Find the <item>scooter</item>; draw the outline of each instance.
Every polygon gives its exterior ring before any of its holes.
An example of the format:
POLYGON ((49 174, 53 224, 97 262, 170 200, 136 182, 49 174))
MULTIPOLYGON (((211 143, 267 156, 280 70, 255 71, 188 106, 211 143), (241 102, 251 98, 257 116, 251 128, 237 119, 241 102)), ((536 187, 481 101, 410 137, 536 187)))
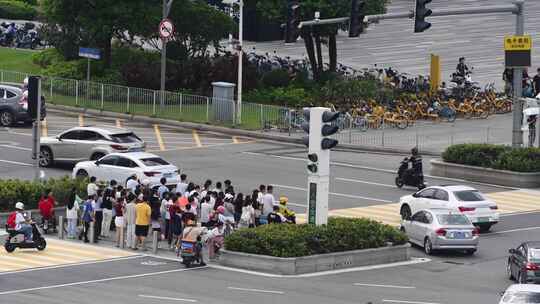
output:
POLYGON ((9 253, 13 252, 17 248, 35 248, 42 252, 46 247, 46 240, 43 238, 41 229, 33 221, 31 224, 33 232, 33 236, 32 240, 26 240, 24 234, 12 229, 9 229, 6 225, 6 230, 8 233, 4 245, 5 250, 9 253))
POLYGON ((180 256, 182 259, 182 263, 187 267, 185 268, 190 268, 195 261, 201 265, 201 260, 198 256, 202 254, 202 247, 200 243, 200 241, 195 242, 181 241, 181 245, 180 256), (197 246, 201 246, 201 248, 197 249, 197 246), (196 252, 199 251, 198 253, 196 252))
POLYGON ((399 175, 395 179, 395 183, 398 188, 402 188, 404 185, 416 187, 420 190, 425 188, 426 186, 424 182, 423 174, 418 174, 414 168, 409 168, 410 159, 406 157, 402 161, 399 168, 397 174, 399 175))

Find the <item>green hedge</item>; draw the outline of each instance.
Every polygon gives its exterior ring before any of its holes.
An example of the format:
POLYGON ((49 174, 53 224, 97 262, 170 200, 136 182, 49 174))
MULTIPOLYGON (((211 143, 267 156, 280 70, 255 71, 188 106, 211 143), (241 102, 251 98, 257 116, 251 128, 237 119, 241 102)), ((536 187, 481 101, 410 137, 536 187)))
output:
POLYGON ((86 194, 86 187, 87 183, 85 180, 73 179, 67 176, 57 179, 51 178, 42 183, 38 182, 14 179, 0 180, 0 212, 12 211, 16 202, 20 201, 25 204, 26 209, 35 209, 39 200, 40 194, 47 190, 52 190, 55 198, 61 206, 62 205, 66 204, 72 187, 76 187, 78 194, 81 198, 84 198, 86 194))
POLYGON ((318 226, 304 224, 300 225, 278 224, 265 225, 254 228, 241 229, 225 238, 225 248, 228 250, 254 254, 266 255, 278 257, 296 257, 353 250, 383 247, 387 242, 391 242, 395 245, 405 244, 408 240, 405 234, 390 226, 369 219, 337 218, 329 218, 328 225, 318 226))
POLYGON ((443 160, 447 162, 489 168, 519 172, 540 172, 540 148, 512 148, 507 146, 484 144, 460 144, 448 147, 442 155, 443 160))
POLYGON ((33 7, 23 2, 10 0, 0 0, 0 18, 22 20, 34 20, 37 15, 37 10, 33 7))

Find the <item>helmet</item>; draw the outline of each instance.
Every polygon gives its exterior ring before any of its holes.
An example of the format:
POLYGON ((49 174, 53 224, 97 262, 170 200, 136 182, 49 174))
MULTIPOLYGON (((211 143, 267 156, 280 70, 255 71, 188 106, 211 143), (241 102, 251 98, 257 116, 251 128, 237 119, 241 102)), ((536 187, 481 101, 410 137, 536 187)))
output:
POLYGON ((281 196, 279 199, 279 203, 283 205, 286 205, 288 202, 288 198, 284 196, 281 196))
POLYGON ((15 208, 19 210, 24 210, 24 204, 22 202, 18 202, 15 204, 15 208))
POLYGON ((223 214, 225 212, 225 208, 224 206, 221 206, 217 207, 217 212, 221 214, 223 214))

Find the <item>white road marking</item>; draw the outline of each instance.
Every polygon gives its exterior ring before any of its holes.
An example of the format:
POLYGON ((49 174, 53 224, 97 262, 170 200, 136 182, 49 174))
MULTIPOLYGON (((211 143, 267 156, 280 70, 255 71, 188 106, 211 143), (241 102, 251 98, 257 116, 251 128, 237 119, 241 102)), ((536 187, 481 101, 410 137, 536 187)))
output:
POLYGON ((514 229, 503 231, 492 232, 490 233, 485 234, 486 236, 499 234, 503 234, 515 232, 528 231, 533 230, 540 229, 540 226, 535 226, 537 227, 531 227, 514 229))
POLYGON ((383 299, 382 302, 391 303, 396 303, 413 304, 439 304, 441 303, 429 302, 423 302, 413 301, 395 300, 391 300, 383 299))
POLYGON ((263 293, 280 294, 284 294, 284 292, 280 291, 267 290, 253 289, 248 288, 230 287, 226 287, 231 290, 245 291, 263 293))
MULTIPOLYGON (((424 177, 443 180, 458 182, 462 182, 479 185, 505 189, 516 190, 522 190, 519 188, 511 187, 478 182, 469 181, 461 179, 451 178, 436 176, 428 175, 424 175, 424 177)), ((367 170, 369 171, 382 172, 387 173, 396 174, 397 170, 392 170, 372 167, 356 165, 338 162, 331 162, 330 164, 334 166, 346 167, 350 168, 367 170)), ((297 161, 300 160, 307 162, 307 159, 295 157, 290 157, 274 155, 261 153, 251 152, 241 152, 244 154, 267 157, 271 157, 280 159, 293 160, 297 161)))
MULTIPOLYGON (((22 273, 27 272, 31 272, 45 270, 61 268, 64 268, 76 266, 89 265, 109 262, 113 262, 124 260, 139 258, 143 257, 143 255, 136 255, 132 256, 124 257, 108 259, 105 260, 91 261, 75 263, 71 263, 62 265, 57 265, 41 267, 27 269, 11 271, 4 272, 0 272, 0 276, 5 276, 3 275, 22 273)), ((0 236, 2 236, 2 232, 0 230, 0 236)))
POLYGON ((0 162, 2 162, 12 164, 24 166, 33 166, 33 164, 19 162, 6 160, 0 160, 0 162))
POLYGON ((0 147, 2 147, 14 149, 26 151, 30 151, 32 150, 31 148, 27 148, 18 146, 10 145, 0 145, 0 147))
MULTIPOLYGON (((342 197, 357 199, 360 199, 374 201, 389 203, 392 203, 392 201, 388 200, 381 199, 368 197, 338 193, 331 192, 328 194, 332 195, 342 197)), ((275 187, 290 189, 302 191, 308 191, 306 190, 308 189, 299 187, 283 185, 273 184, 273 183, 271 184, 275 187)))
POLYGON ((337 177, 336 180, 344 181, 348 182, 361 183, 370 185, 374 185, 383 187, 396 188, 396 186, 394 185, 378 183, 365 181, 359 180, 354 179, 342 178, 337 177))
POLYGON ((213 264, 207 264, 211 268, 247 274, 258 276, 276 278, 300 278, 315 277, 339 274, 353 272, 365 271, 388 268, 394 267, 405 266, 423 263, 431 262, 431 259, 425 258, 411 258, 411 260, 407 261, 384 264, 365 266, 342 269, 324 271, 320 272, 303 274, 297 275, 283 275, 266 273, 254 271, 235 268, 229 267, 213 264))
POLYGON ((95 283, 105 282, 143 277, 159 275, 171 273, 182 272, 191 270, 196 269, 206 268, 207 266, 202 267, 192 268, 175 269, 171 270, 148 273, 122 276, 100 279, 84 281, 53 285, 43 286, 31 288, 13 290, 0 292, 0 295, 16 294, 21 293, 32 291, 52 289, 73 286, 83 285, 95 283))
POLYGON ((137 297, 145 298, 163 300, 175 301, 192 302, 197 302, 197 300, 192 299, 174 298, 170 297, 166 297, 147 295, 141 294, 137 297))
POLYGON ((355 283, 352 285, 356 286, 373 287, 389 288, 404 289, 414 289, 417 287, 411 286, 407 286, 389 285, 369 284, 359 283, 355 283))
POLYGON ((538 210, 526 211, 522 212, 518 212, 502 214, 498 215, 501 217, 506 217, 513 216, 524 215, 536 213, 540 213, 540 209, 538 210))

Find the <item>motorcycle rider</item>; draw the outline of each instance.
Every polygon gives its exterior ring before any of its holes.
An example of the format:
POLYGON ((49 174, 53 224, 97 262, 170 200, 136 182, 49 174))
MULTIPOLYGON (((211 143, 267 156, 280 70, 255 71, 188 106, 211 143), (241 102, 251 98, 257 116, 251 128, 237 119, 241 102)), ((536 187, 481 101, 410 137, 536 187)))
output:
POLYGON ((460 59, 459 57, 459 62, 456 68, 456 75, 464 78, 470 70, 469 69, 465 62, 465 57, 461 57, 460 59))
POLYGON ((419 176, 423 176, 423 172, 422 159, 417 147, 415 147, 411 149, 411 157, 410 155, 409 161, 412 165, 412 167, 414 174, 419 176))
POLYGON ((194 243, 194 252, 197 262, 202 266, 207 265, 204 263, 202 250, 203 246, 202 239, 202 235, 207 232, 207 228, 203 227, 197 227, 196 222, 192 220, 188 220, 182 234, 182 241, 187 242, 194 243))
POLYGON ((25 208, 23 203, 21 202, 17 202, 15 206, 16 210, 16 214, 15 223, 16 223, 15 230, 20 233, 23 233, 25 237, 25 241, 29 241, 32 240, 32 231, 31 220, 27 218, 23 208, 25 208))

